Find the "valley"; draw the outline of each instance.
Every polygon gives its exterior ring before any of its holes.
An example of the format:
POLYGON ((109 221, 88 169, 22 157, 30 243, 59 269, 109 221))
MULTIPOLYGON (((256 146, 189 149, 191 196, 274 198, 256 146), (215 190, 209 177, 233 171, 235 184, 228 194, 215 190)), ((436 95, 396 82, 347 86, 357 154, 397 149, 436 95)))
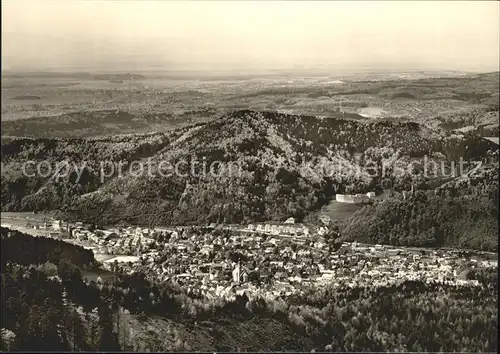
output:
POLYGON ((10 352, 289 353, 498 353, 498 297, 500 71, 498 50, 500 21, 498 2, 486 1, 51 1, 2 1, 1 154, 0 197, 0 352, 10 352))
MULTIPOLYGON (((56 80, 51 74, 5 77, 2 98, 2 245, 7 245, 8 270, 1 275, 14 287, 2 289, 12 300, 34 283, 44 292, 60 293, 66 301, 62 309, 56 300, 48 307, 60 321, 79 325, 78 343, 68 329, 56 335, 62 348, 124 350, 322 350, 414 350, 467 349, 480 351, 495 348, 493 312, 496 307, 498 252, 498 108, 493 99, 498 92, 498 74, 420 74, 415 77, 356 75, 290 77, 281 73, 247 78, 174 76, 144 74, 115 77, 75 73, 56 80), (467 341, 434 324, 440 345, 411 333, 424 333, 429 307, 439 322, 445 318, 467 330, 470 317, 482 331, 481 340, 467 341), (402 312, 391 319, 377 309, 402 312), (356 195, 363 196, 363 204, 356 204, 356 195), (19 271, 27 276, 18 281, 19 271)), ((30 331, 16 330, 16 323, 2 323, 2 338, 12 347, 31 348, 30 331)), ((21 311, 13 300, 4 305, 8 314, 19 317, 21 311)), ((43 321, 46 311, 31 312, 30 316, 43 321)))

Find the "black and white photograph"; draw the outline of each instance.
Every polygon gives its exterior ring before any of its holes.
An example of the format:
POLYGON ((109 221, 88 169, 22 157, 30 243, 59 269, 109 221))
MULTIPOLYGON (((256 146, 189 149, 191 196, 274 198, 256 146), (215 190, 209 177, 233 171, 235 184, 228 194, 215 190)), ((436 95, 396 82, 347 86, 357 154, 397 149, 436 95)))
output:
POLYGON ((497 353, 498 344, 499 120, 500 64, 500 1, 343 1, 3 0, 1 47, 1 352, 372 352, 497 353))

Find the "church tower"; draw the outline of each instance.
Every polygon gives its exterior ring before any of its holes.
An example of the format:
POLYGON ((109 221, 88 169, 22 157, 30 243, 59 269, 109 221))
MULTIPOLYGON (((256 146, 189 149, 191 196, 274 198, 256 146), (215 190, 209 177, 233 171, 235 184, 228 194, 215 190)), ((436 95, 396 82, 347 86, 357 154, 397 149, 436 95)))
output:
POLYGON ((233 271, 233 282, 239 284, 240 282, 240 263, 239 260, 234 270, 233 271))

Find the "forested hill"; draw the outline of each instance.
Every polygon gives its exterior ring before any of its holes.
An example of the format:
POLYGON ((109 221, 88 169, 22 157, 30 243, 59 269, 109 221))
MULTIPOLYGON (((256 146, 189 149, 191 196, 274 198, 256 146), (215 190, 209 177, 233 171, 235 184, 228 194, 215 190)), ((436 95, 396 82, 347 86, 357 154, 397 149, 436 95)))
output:
POLYGON ((393 193, 382 200, 361 209, 343 223, 341 232, 345 241, 358 241, 370 243, 391 244, 399 246, 441 247, 445 246, 475 249, 493 252, 498 252, 499 195, 498 172, 499 163, 479 168, 473 176, 462 176, 434 190, 424 191, 418 191, 413 195, 408 195, 405 199, 401 193, 393 193))
POLYGON ((34 237, 11 229, 0 227, 1 243, 1 262, 2 266, 14 262, 22 265, 41 264, 48 262, 58 265, 61 261, 70 262, 78 266, 92 266, 96 264, 93 252, 80 246, 70 244, 60 240, 46 237, 34 237))
MULTIPOLYGON (((398 162, 406 166, 411 161, 421 161, 425 156, 436 161, 467 159, 479 159, 498 146, 473 134, 456 134, 411 122, 372 121, 366 122, 244 110, 234 112, 216 120, 164 133, 118 136, 105 138, 65 140, 57 139, 10 139, 2 141, 2 211, 60 209, 66 217, 103 224, 125 221, 136 224, 179 224, 221 222, 235 223, 265 220, 282 220, 292 216, 300 220, 308 213, 328 203, 336 193, 353 193, 381 189, 381 178, 370 176, 362 166, 357 173, 356 161, 363 165, 369 160, 377 164, 398 162), (58 178, 24 177, 21 172, 22 163, 30 160, 56 162, 67 159, 79 162, 85 161, 87 166, 79 181, 75 181, 75 174, 58 178), (103 184, 99 175, 100 161, 126 161, 122 178, 106 177, 103 184), (133 161, 148 161, 154 174, 129 173, 128 165, 133 161), (172 165, 178 164, 178 172, 162 176, 156 172, 159 165, 165 161, 172 165), (198 161, 194 173, 190 165, 198 161), (213 173, 210 173, 210 165, 215 162, 213 173), (201 173, 204 165, 209 173, 201 173)), ((426 181, 418 171, 395 176, 388 170, 386 175, 395 189, 407 189, 410 182, 419 184, 426 181)))

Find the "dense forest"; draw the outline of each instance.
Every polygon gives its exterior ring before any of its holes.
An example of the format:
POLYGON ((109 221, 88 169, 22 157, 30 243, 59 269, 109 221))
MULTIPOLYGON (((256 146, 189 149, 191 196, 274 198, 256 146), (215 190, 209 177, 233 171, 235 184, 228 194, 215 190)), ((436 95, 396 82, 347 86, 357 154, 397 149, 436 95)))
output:
MULTIPOLYGON (((470 271, 468 278, 480 280, 481 287, 451 286, 442 284, 407 281, 387 287, 335 288, 312 289, 307 293, 286 298, 266 299, 237 295, 231 300, 209 300, 184 294, 179 287, 171 283, 153 284, 140 273, 132 275, 117 274, 113 282, 103 284, 85 280, 79 267, 62 258, 57 265, 50 263, 23 265, 11 260, 2 267, 2 350, 54 351, 59 350, 155 350, 164 351, 201 350, 234 351, 284 350, 359 351, 495 351, 497 347, 497 307, 498 283, 496 271, 470 271)), ((29 247, 38 248, 36 239, 29 247)))
POLYGON ((63 241, 47 237, 35 237, 13 230, 2 227, 0 229, 2 249, 1 250, 1 264, 3 265, 12 262, 22 265, 39 264, 50 262, 56 264, 63 260, 74 264, 81 267, 86 266, 93 266, 96 262, 92 251, 63 241))
POLYGON ((2 137, 2 184, 1 188, 2 204, 2 211, 39 210, 58 209, 74 197, 95 191, 102 186, 99 173, 102 162, 103 170, 107 174, 107 167, 111 168, 112 163, 122 163, 124 169, 133 161, 148 158, 167 146, 171 140, 183 132, 179 131, 168 134, 121 135, 112 137, 92 139, 42 139, 2 137))
POLYGON ((465 248, 496 252, 498 247, 499 197, 498 172, 498 164, 488 168, 480 169, 475 176, 456 179, 434 190, 417 192, 404 198, 402 194, 394 192, 383 199, 361 209, 344 222, 341 227, 342 239, 370 243, 390 244, 400 246, 440 247, 444 246, 465 248))
POLYGON ((292 216, 300 220, 311 211, 317 210, 331 200, 336 193, 355 193, 384 189, 383 181, 389 180, 394 189, 407 189, 411 182, 422 184, 427 177, 423 177, 416 161, 428 156, 429 160, 440 162, 462 158, 475 160, 484 157, 495 145, 475 134, 459 135, 410 122, 363 122, 339 119, 323 119, 266 112, 238 111, 213 121, 164 133, 89 139, 2 139, 2 146, 2 207, 2 211, 58 210, 86 221, 109 223, 126 220, 138 224, 155 224, 225 222, 235 223, 262 220, 279 220, 292 216), (43 177, 31 170, 33 177, 23 176, 22 164, 30 160, 36 162, 46 161, 53 166, 59 162, 68 161, 84 168, 80 179, 76 180, 77 173, 62 173, 57 178, 43 177), (411 161, 417 168, 400 175, 392 174, 390 168, 379 172, 381 164, 407 166, 411 161), (122 179, 105 168, 100 172, 102 161, 124 162, 122 179), (137 176, 131 167, 133 161, 148 163, 154 173, 137 176), (179 164, 178 172, 166 176, 156 173, 160 164, 165 161, 173 165, 179 164), (371 173, 364 167, 371 164, 377 166, 377 171, 371 173), (146 215, 137 210, 149 210, 146 215))

